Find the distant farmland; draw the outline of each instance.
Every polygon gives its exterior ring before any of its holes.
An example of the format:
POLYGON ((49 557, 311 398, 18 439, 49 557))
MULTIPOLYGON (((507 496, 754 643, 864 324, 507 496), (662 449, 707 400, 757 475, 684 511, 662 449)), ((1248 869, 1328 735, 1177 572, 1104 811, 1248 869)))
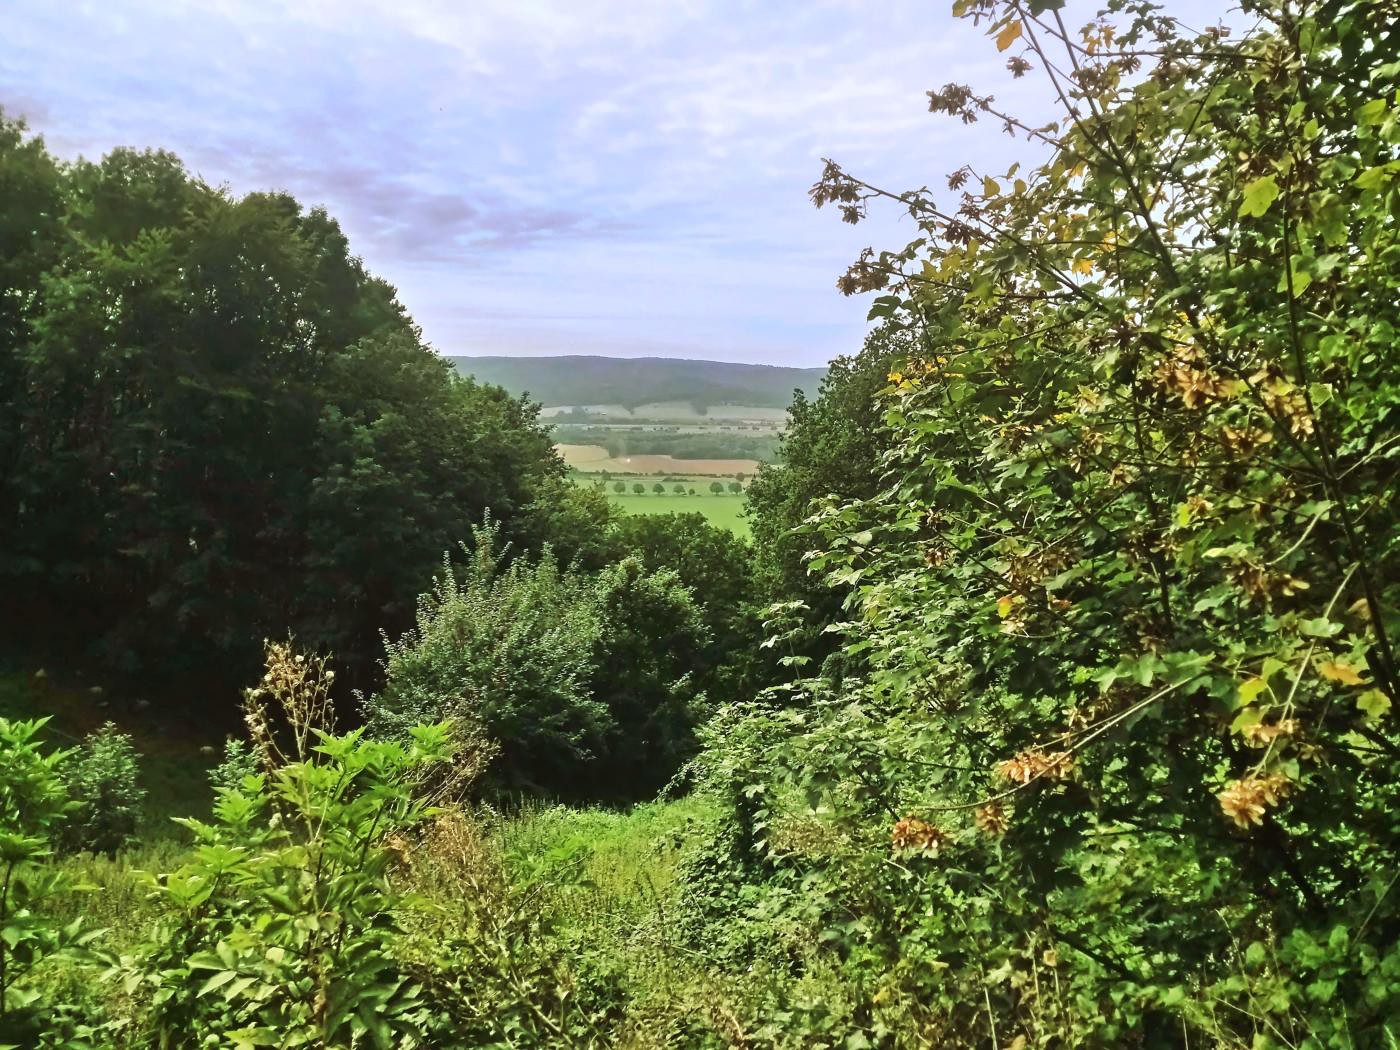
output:
POLYGON ((647 454, 613 458, 603 446, 561 444, 555 446, 571 469, 593 473, 652 475, 694 475, 718 477, 732 477, 740 472, 751 477, 757 470, 760 462, 750 459, 680 459, 667 455, 647 454))
POLYGON ((609 489, 608 498, 615 506, 629 513, 702 513, 709 522, 746 538, 750 535, 748 520, 743 516, 746 498, 741 494, 712 495, 702 490, 695 495, 657 494, 617 494, 609 489))

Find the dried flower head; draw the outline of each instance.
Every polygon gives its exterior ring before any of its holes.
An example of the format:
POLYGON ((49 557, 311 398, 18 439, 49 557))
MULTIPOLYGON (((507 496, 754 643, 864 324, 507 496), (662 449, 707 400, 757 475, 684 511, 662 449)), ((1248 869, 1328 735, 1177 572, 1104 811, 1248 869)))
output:
POLYGON ((939 850, 948 840, 947 834, 934 825, 915 816, 910 815, 896 822, 892 829, 891 840, 894 851, 900 853, 936 856, 939 850))
POLYGON ((1274 723, 1260 722, 1242 727, 1241 734, 1246 744, 1258 748, 1266 747, 1280 737, 1293 737, 1297 735, 1298 725, 1295 719, 1287 718, 1274 723))
POLYGON ((975 812, 975 821, 978 828, 986 834, 996 837, 1003 835, 1009 825, 1009 818, 1004 809, 996 801, 977 808, 975 812))
POLYGON ((1006 779, 1016 784, 1028 784, 1034 780, 1044 778, 1055 780, 1066 780, 1072 775, 1074 766, 1072 755, 1068 752, 1045 753, 1031 748, 997 765, 997 772, 1006 779))
POLYGON ((270 769, 285 758, 278 747, 270 710, 276 710, 291 736, 294 759, 304 759, 310 756, 317 731, 334 732, 335 721, 331 690, 335 672, 328 669, 326 656, 307 656, 296 651, 292 641, 272 642, 264 640, 265 673, 257 685, 244 691, 244 720, 254 747, 264 768, 270 769))
POLYGON ((1278 804, 1291 791, 1292 783, 1283 773, 1273 773, 1262 776, 1248 776, 1229 782, 1218 796, 1221 809, 1238 827, 1247 828, 1251 825, 1260 825, 1267 809, 1278 804))

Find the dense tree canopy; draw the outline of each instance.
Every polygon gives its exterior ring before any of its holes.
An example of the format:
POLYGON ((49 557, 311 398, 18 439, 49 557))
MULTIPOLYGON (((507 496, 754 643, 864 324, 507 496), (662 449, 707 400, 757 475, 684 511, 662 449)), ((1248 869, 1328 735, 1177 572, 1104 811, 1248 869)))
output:
POLYGON ((524 529, 539 487, 562 470, 531 405, 461 378, 428 349, 388 285, 367 273, 333 219, 282 194, 232 195, 196 180, 168 153, 119 149, 97 162, 59 163, 21 125, 0 119, 0 276, 5 281, 0 316, 0 534, 5 536, 0 575, 12 632, 31 639, 56 638, 148 683, 199 671, 202 690, 246 679, 264 635, 294 630, 308 643, 333 647, 353 669, 369 666, 380 627, 405 626, 441 555, 489 508, 502 521, 524 529))
MULTIPOLYGON (((782 438, 780 461, 762 464, 747 491, 747 505, 754 540, 755 569, 764 598, 770 603, 801 603, 807 621, 819 628, 838 619, 844 594, 814 577, 803 558, 810 545, 798 530, 823 500, 839 502, 867 498, 877 492, 882 472, 881 460, 890 443, 878 393, 887 386, 889 370, 912 353, 916 343, 900 326, 882 325, 871 332, 859 354, 833 360, 814 400, 797 391, 789 409, 789 424, 782 438)), ((829 654, 837 645, 833 636, 799 632, 790 641, 807 656, 829 654)))

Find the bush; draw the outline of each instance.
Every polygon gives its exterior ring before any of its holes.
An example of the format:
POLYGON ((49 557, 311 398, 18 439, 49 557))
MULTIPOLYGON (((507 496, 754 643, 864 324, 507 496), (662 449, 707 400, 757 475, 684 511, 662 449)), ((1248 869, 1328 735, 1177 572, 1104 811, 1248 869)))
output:
POLYGON ((40 746, 39 735, 48 719, 17 721, 0 718, 0 1038, 32 1045, 49 1045, 48 1038, 69 1029, 69 1003, 42 994, 31 982, 40 965, 75 956, 93 934, 84 931, 81 918, 62 925, 52 915, 51 906, 72 887, 63 873, 42 863, 50 856, 51 844, 77 805, 69 796, 62 771, 72 751, 47 751, 40 746))
POLYGON ((87 851, 112 856, 134 839, 147 792, 139 783, 138 755, 130 736, 109 722, 85 739, 80 749, 74 751, 63 765, 62 772, 69 795, 75 804, 69 819, 63 823, 59 836, 60 847, 67 852, 87 851))
MULTIPOLYGON (((876 490, 803 508, 802 567, 846 598, 838 620, 810 625, 841 641, 846 666, 793 682, 781 711, 761 709, 711 742, 708 766, 732 771, 727 849, 692 885, 719 902, 702 948, 756 919, 766 936, 752 954, 789 960, 788 1000, 836 964, 841 994, 767 1016, 790 1044, 823 1045, 1391 1046, 1400 1009, 1400 897, 1394 892, 1400 836, 1400 676, 1393 640, 1400 625, 1400 506, 1395 478, 1395 333, 1400 327, 1396 81, 1390 16, 1373 3, 1246 5, 1259 27, 1237 42, 1212 31, 1195 36, 1143 5, 1113 5, 1125 22, 1066 34, 1050 6, 981 0, 957 8, 991 27, 1016 69, 1052 76, 1070 110, 1037 136, 1047 160, 1033 169, 955 172, 956 215, 925 190, 891 195, 920 228, 906 250, 862 256, 840 282, 847 292, 881 290, 872 310, 916 346, 883 380, 887 445, 876 490)), ((812 194, 854 222, 886 192, 831 163, 812 194)), ((933 108, 973 122, 994 103, 955 83, 931 94, 933 108)))
POLYGON ((236 789, 248 777, 257 774, 257 761, 256 756, 247 742, 241 738, 231 737, 225 740, 223 757, 220 762, 209 770, 209 780, 216 793, 222 790, 236 789))
POLYGON ((507 564, 493 525, 473 530, 473 548, 463 547, 465 559, 461 566, 445 561, 442 576, 420 601, 415 628, 397 640, 386 640, 384 689, 365 704, 365 715, 374 734, 400 734, 412 725, 455 718, 479 726, 501 749, 491 775, 498 784, 514 787, 564 789, 582 766, 595 756, 610 725, 606 707, 590 694, 594 649, 603 631, 596 599, 585 578, 561 569, 548 550, 535 560, 522 556, 507 564))
POLYGON ((421 601, 415 630, 386 645, 386 687, 364 705, 371 731, 388 735, 420 722, 455 718, 479 727, 500 750, 491 772, 495 786, 588 797, 591 793, 640 797, 664 783, 688 753, 697 711, 703 700, 692 674, 703 667, 709 633, 692 594, 671 571, 649 572, 637 558, 627 558, 594 574, 562 569, 548 551, 537 558, 522 556, 507 564, 491 527, 477 529, 465 566, 445 564, 442 578, 421 601))
POLYGON ((329 730, 324 663, 280 645, 268 648, 268 674, 248 696, 247 721, 261 771, 218 791, 212 821, 180 820, 195 836, 195 850, 186 864, 152 881, 168 912, 149 945, 123 959, 115 972, 134 1001, 133 1029, 152 1045, 238 1045, 421 1046, 434 1013, 420 985, 408 977, 395 952, 399 898, 388 876, 404 854, 406 834, 434 812, 423 799, 437 772, 454 757, 454 740, 447 724, 411 727, 400 741, 366 739, 362 730, 338 736, 329 730))

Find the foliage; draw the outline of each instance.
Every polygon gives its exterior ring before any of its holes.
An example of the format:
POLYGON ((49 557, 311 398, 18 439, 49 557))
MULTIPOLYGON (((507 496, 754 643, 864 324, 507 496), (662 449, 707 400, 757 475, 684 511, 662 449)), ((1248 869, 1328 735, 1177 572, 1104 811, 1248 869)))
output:
POLYGON ((652 792, 669 778, 688 752, 699 699, 692 673, 707 642, 706 628, 692 595, 670 571, 648 572, 637 559, 624 559, 593 574, 561 568, 550 550, 508 561, 496 525, 476 528, 462 569, 445 562, 442 575, 420 604, 416 627, 399 639, 386 642, 386 688, 366 703, 366 714, 375 733, 391 733, 422 721, 456 717, 478 726, 501 749, 491 772, 497 786, 597 797, 597 793, 635 797, 652 792))
POLYGON ((130 736, 109 722, 85 738, 82 744, 64 763, 61 771, 69 796, 77 804, 59 829, 58 840, 61 848, 70 852, 83 851, 113 855, 134 838, 147 793, 139 781, 138 756, 130 736))
POLYGON ((670 779, 694 750, 693 727, 708 713, 708 702, 696 673, 705 671, 704 655, 711 639, 700 605, 672 568, 649 571, 640 559, 631 556, 601 571, 591 583, 601 632, 592 654, 590 693, 608 711, 605 733, 597 759, 581 775, 585 797, 630 800, 650 798, 670 779))
POLYGON ((265 680, 248 695, 249 730, 263 770, 219 791, 212 820, 181 819, 196 841, 189 858, 171 873, 150 878, 167 911, 151 943, 121 958, 110 974, 135 1002, 130 1024, 138 1039, 159 1046, 211 1045, 422 1046, 430 1008, 394 956, 397 898, 388 873, 402 852, 401 837, 433 814, 423 789, 453 756, 454 741, 448 724, 412 727, 403 742, 368 740, 361 729, 341 736, 321 728, 328 713, 324 664, 280 645, 269 647, 265 680))
POLYGON ((236 789, 247 777, 255 775, 258 771, 257 757, 249 743, 242 738, 231 736, 225 740, 223 756, 219 763, 210 769, 208 775, 211 786, 217 791, 236 789))
POLYGON ((30 980, 42 964, 65 956, 74 957, 94 933, 84 930, 81 918, 62 924, 49 912, 55 897, 68 888, 63 873, 41 863, 51 854, 51 843, 76 805, 69 797, 63 777, 63 766, 71 752, 44 750, 38 738, 46 720, 13 720, 0 718, 0 1039, 38 1040, 42 1037, 56 1038, 65 1028, 65 1004, 45 1000, 30 980))
POLYGON ((385 640, 386 688, 367 703, 366 716, 375 733, 392 733, 424 721, 458 717, 480 725, 501 750, 492 775, 505 785, 563 788, 598 751, 607 728, 607 707, 590 694, 593 653, 602 631, 595 597, 582 576, 562 570, 550 552, 506 562, 495 525, 475 528, 473 543, 460 569, 447 561, 432 590, 421 598, 415 628, 396 640, 385 640))
POLYGON ((914 353, 916 342, 898 326, 880 325, 868 335, 859 354, 834 359, 814 399, 796 391, 789 412, 789 421, 779 449, 780 462, 762 464, 747 491, 758 573, 770 602, 800 600, 813 607, 815 620, 826 623, 839 618, 841 594, 810 577, 802 557, 807 548, 795 531, 825 498, 840 501, 868 498, 877 491, 881 474, 880 459, 890 444, 877 394, 888 384, 887 375, 897 362, 914 353))
POLYGON ((198 181, 170 153, 117 149, 98 162, 59 163, 19 123, 0 118, 0 251, 0 335, 6 348, 0 370, 0 584, 9 596, 7 630, 38 645, 63 636, 84 647, 75 655, 139 679, 144 690, 198 678, 202 690, 241 683, 256 664, 259 637, 292 629, 314 644, 334 645, 357 677, 371 669, 380 626, 401 630, 441 556, 486 509, 523 530, 541 484, 563 471, 533 404, 460 377, 427 347, 388 285, 367 273, 333 219, 282 194, 255 193, 239 198, 198 181))
MULTIPOLYGON (((833 632, 860 673, 796 681, 786 711, 756 711, 736 741, 782 734, 782 744, 748 752, 717 738, 706 763, 734 767, 736 856, 758 854, 758 870, 723 857, 709 893, 740 877, 753 887, 718 923, 736 929, 735 908, 771 931, 809 930, 840 961, 842 990, 822 1015, 787 1014, 779 1038, 851 1045, 1043 1044, 1385 1045, 1396 1038, 1399 911, 1395 882, 1397 566, 1397 275, 1395 147, 1400 138, 1394 25, 1376 4, 1244 5, 1259 26, 1238 41, 1215 29, 1198 36, 1137 3, 1070 34, 1053 4, 959 0, 957 12, 986 24, 1017 76, 1038 68, 1065 111, 1059 124, 1029 129, 962 84, 931 93, 931 108, 970 121, 989 117, 1036 141, 1049 158, 1031 170, 952 172, 950 206, 928 191, 888 193, 830 163, 812 195, 857 222, 874 200, 892 199, 920 228, 907 250, 864 255, 841 281, 844 291, 881 290, 871 314, 913 341, 918 352, 889 372, 883 398, 890 435, 879 492, 822 509, 800 535, 811 568, 847 598, 833 632)), ((799 975, 819 972, 819 960, 797 954, 799 975)))
POLYGON ((753 567, 754 549, 730 531, 709 522, 703 514, 691 512, 621 515, 614 526, 615 538, 621 550, 631 553, 651 572, 669 568, 692 594, 710 637, 694 655, 693 673, 714 702, 738 701, 751 693, 761 673, 757 665, 759 636, 758 597, 753 567))

